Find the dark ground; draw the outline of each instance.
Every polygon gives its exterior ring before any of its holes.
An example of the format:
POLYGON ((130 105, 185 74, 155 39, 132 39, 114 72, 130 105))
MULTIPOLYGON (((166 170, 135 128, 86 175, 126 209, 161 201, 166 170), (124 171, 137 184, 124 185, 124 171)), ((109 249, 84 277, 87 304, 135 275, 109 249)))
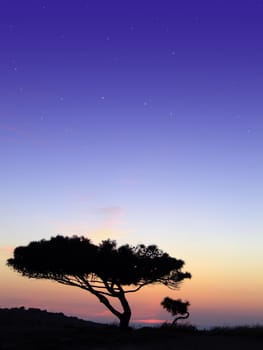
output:
POLYGON ((164 350, 204 350, 208 349, 217 350, 226 350, 230 349, 247 350, 263 350, 263 327, 253 327, 221 328, 208 331, 197 331, 193 327, 173 329, 168 327, 154 328, 142 328, 125 332, 120 332, 118 328, 114 326, 104 325, 82 320, 72 317, 67 317, 60 313, 52 313, 35 309, 12 308, 14 309, 0 309, 0 350, 11 350, 15 349, 24 350, 47 350, 51 349, 80 350, 90 349, 97 350, 131 350, 136 349, 155 350, 159 349, 164 350))

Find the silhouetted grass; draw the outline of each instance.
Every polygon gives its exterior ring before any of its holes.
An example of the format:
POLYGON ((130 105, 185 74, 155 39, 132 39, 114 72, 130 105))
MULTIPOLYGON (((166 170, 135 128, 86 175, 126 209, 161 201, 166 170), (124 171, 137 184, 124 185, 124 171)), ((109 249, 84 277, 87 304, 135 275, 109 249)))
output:
POLYGON ((244 336, 259 336, 263 337, 263 326, 259 325, 255 325, 251 326, 248 325, 246 326, 222 327, 214 327, 207 331, 209 334, 224 335, 244 336))
POLYGON ((183 324, 172 327, 168 324, 164 324, 159 327, 143 327, 136 329, 131 329, 125 332, 119 330, 118 326, 113 324, 111 325, 101 324, 82 320, 75 317, 67 317, 61 313, 52 313, 35 309, 14 308, 12 309, 0 309, 0 349, 3 350, 25 349, 30 350, 58 350, 62 349, 67 350, 84 350, 88 349, 95 350, 99 349, 116 350, 122 349, 127 350, 139 349, 150 350, 155 350, 160 349, 165 350, 212 349, 232 349, 238 345, 238 349, 263 349, 263 326, 217 327, 208 330, 199 330, 194 326, 187 324, 183 324))

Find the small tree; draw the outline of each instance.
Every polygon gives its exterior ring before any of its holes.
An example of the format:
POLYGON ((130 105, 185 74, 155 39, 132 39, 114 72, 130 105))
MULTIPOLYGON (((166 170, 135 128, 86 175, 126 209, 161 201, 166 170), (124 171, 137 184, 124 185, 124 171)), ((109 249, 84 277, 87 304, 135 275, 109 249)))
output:
POLYGON ((177 321, 180 319, 186 319, 189 317, 188 306, 190 306, 190 304, 188 301, 184 302, 180 299, 172 299, 168 297, 165 297, 161 303, 161 304, 163 307, 165 309, 174 316, 176 316, 172 323, 172 326, 176 325, 177 321))
POLYGON ((163 284, 172 289, 177 288, 185 278, 191 278, 190 273, 181 271, 185 262, 169 256, 154 245, 138 245, 134 247, 127 244, 118 248, 115 241, 109 240, 102 241, 99 245, 95 245, 87 238, 75 236, 71 237, 56 236, 48 240, 34 241, 25 246, 15 248, 13 258, 7 260, 7 264, 25 277, 41 279, 49 279, 65 285, 75 286, 88 291, 97 297, 99 301, 105 305, 107 309, 118 318, 122 329, 128 329, 131 314, 131 310, 125 294, 138 291, 143 287, 150 284, 163 284), (112 298, 119 300, 120 310, 111 303, 112 298))

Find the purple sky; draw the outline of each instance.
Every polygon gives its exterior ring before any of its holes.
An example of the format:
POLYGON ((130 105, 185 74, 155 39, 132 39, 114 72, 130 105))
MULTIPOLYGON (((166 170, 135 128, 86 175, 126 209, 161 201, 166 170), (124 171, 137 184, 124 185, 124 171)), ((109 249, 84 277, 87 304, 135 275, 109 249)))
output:
MULTIPOLYGON (((250 262, 252 271, 263 265, 262 254, 257 249, 262 246, 263 174, 263 95, 263 0, 199 0, 120 1, 98 0, 89 1, 73 0, 0 0, 0 125, 1 237, 0 246, 11 247, 58 233, 90 234, 95 240, 108 237, 130 243, 155 243, 187 262, 196 282, 188 282, 189 290, 197 288, 199 268, 203 269, 213 256, 215 266, 220 266, 220 257, 225 255, 238 261, 234 268, 233 284, 239 285, 245 256, 250 262)), ((262 316, 263 306, 262 301, 258 308, 262 316)))

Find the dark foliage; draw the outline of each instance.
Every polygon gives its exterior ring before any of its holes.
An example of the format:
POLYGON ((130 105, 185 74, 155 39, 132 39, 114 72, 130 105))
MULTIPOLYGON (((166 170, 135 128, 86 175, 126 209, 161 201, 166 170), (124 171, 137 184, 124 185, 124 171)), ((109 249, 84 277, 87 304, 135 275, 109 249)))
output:
POLYGON ((56 236, 48 240, 43 240, 35 242, 31 242, 28 246, 17 247, 14 251, 14 257, 8 260, 7 264, 23 275, 32 278, 43 278, 53 280, 63 284, 74 286, 87 290, 97 297, 114 315, 118 317, 122 328, 127 328, 131 315, 131 311, 125 295, 127 293, 135 292, 147 285, 156 283, 163 284, 173 289, 178 287, 185 278, 191 278, 190 273, 181 271, 184 261, 171 257, 162 251, 155 245, 140 245, 133 247, 128 244, 118 247, 115 241, 109 240, 102 241, 100 245, 95 245, 87 238, 75 236, 71 237, 56 236), (118 311, 110 302, 108 297, 117 298, 122 308, 123 312, 118 311))
POLYGON ((188 306, 189 308, 190 304, 188 301, 184 302, 180 299, 172 299, 168 297, 165 297, 161 303, 161 304, 163 307, 165 309, 174 316, 176 316, 172 324, 175 325, 178 320, 181 319, 185 319, 189 317, 188 306))

